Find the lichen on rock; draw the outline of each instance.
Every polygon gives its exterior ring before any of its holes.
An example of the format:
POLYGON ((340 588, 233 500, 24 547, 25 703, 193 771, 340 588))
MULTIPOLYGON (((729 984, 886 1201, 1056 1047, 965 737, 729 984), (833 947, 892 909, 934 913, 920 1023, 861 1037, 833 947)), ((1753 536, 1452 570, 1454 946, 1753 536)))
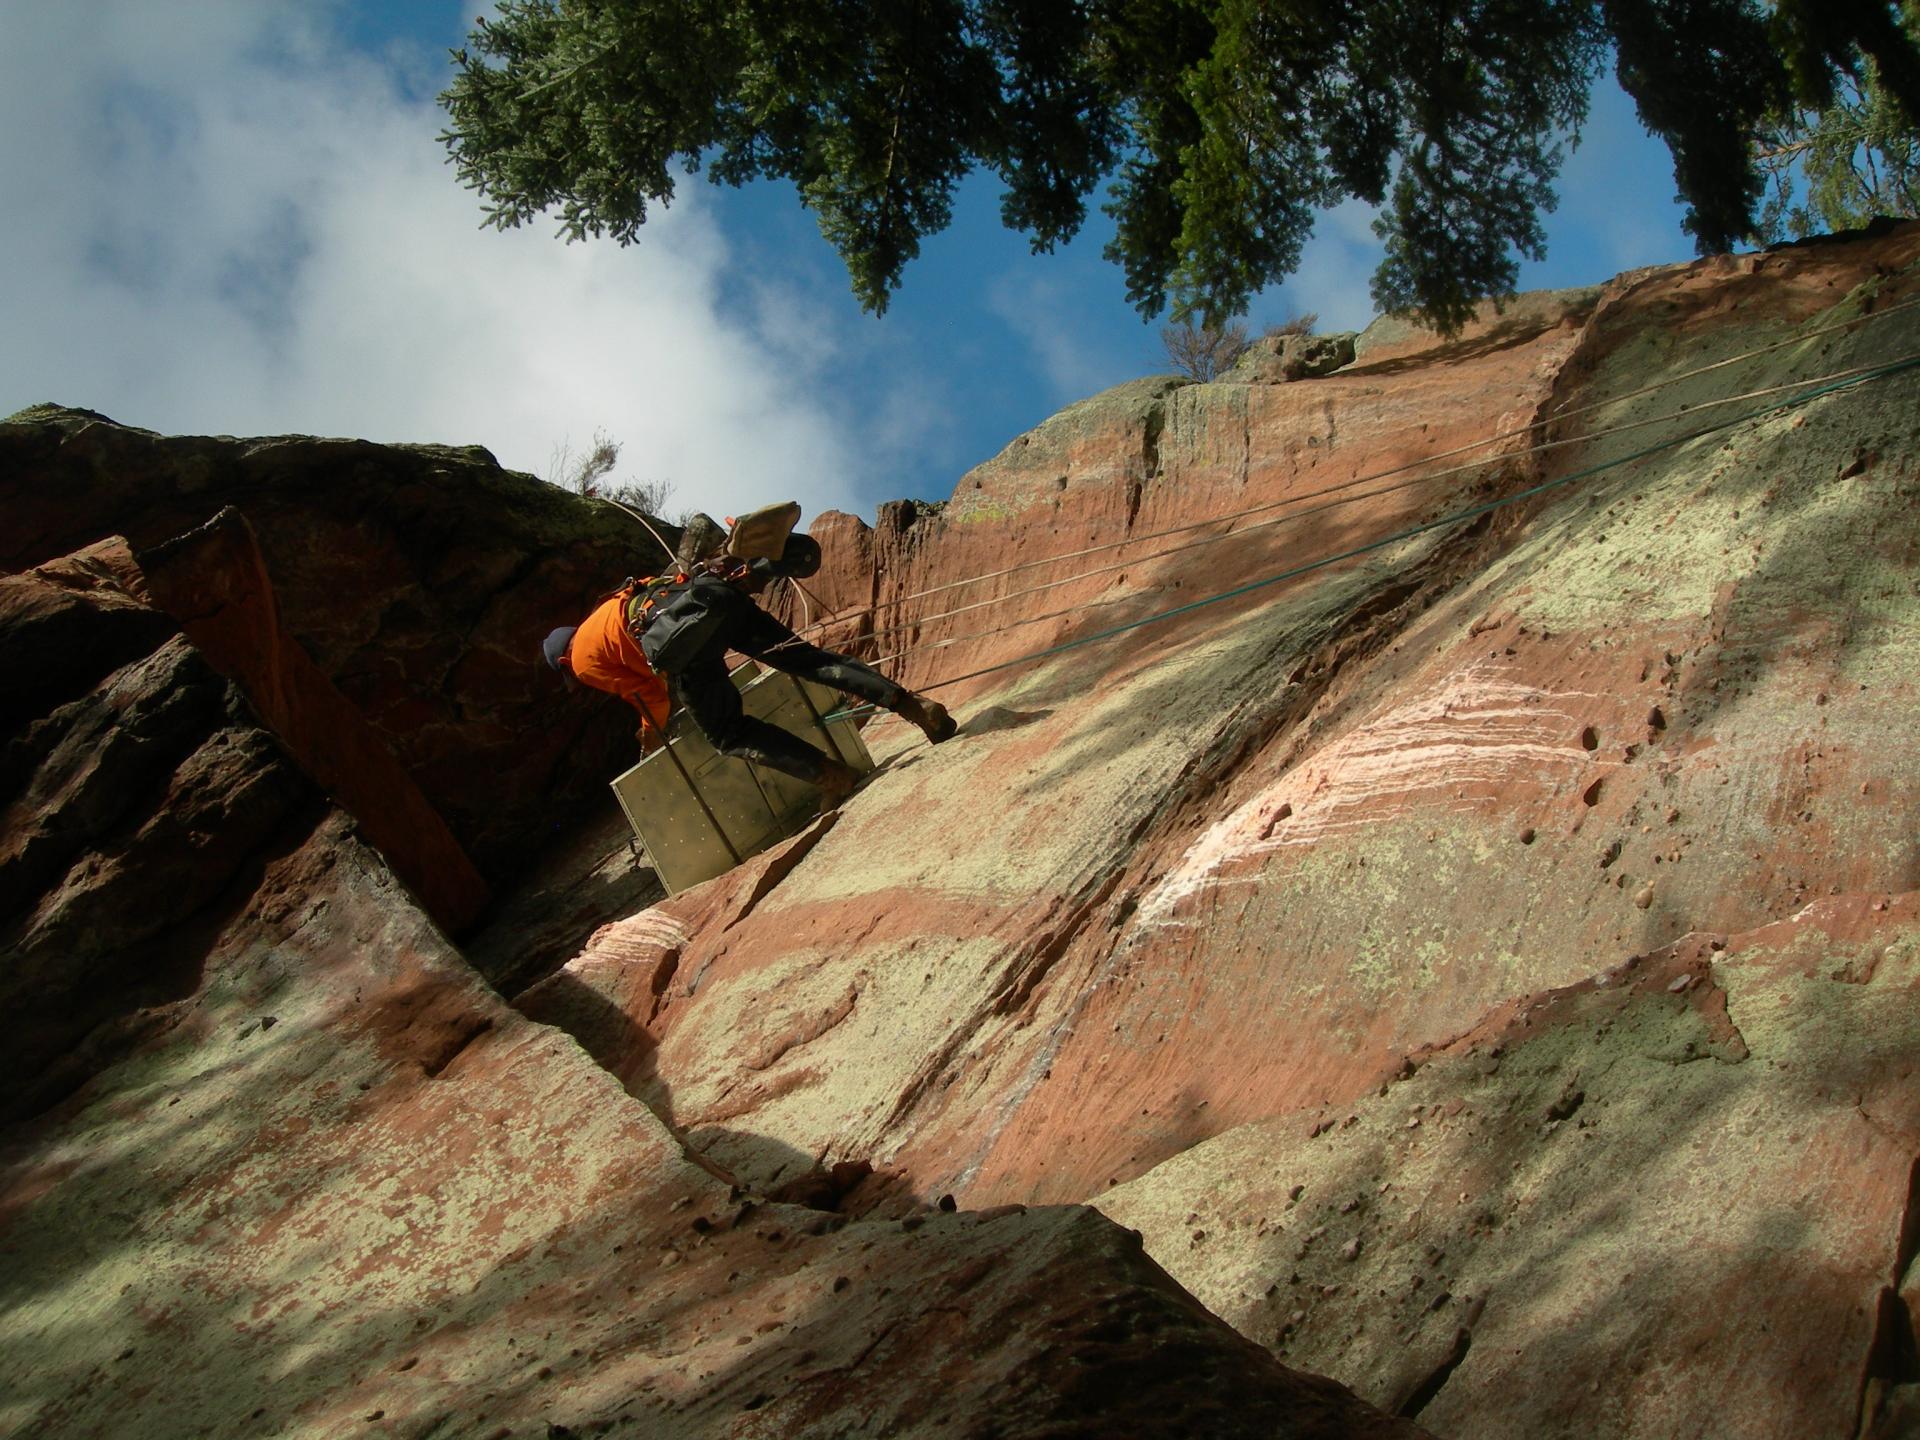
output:
POLYGON ((585 795, 615 767, 595 709, 538 686, 537 638, 628 550, 584 510, 468 453, 318 441, 165 440, 78 411, 33 410, 0 425, 0 452, 36 476, 0 589, 4 929, 14 1110, 0 1182, 1 1430, 106 1435, 137 1409, 154 1434, 1143 1435, 1893 1435, 1913 1408, 1916 896, 1920 409, 1914 405, 1920 226, 1519 297, 1451 340, 1385 324, 1312 384, 1133 383, 1069 408, 961 479, 949 503, 818 519, 827 634, 951 705, 962 733, 935 749, 888 716, 865 731, 882 768, 831 820, 712 882, 654 902, 591 822, 566 819, 541 879, 507 895, 465 954, 402 882, 422 830, 355 825, 379 803, 317 778, 317 685, 276 711, 269 611, 392 760, 487 880, 510 891, 542 837, 541 785, 585 795), (139 563, 200 546, 228 558, 171 591, 139 563), (218 636, 192 598, 263 572, 218 636), (230 503, 240 521, 166 551, 230 503))

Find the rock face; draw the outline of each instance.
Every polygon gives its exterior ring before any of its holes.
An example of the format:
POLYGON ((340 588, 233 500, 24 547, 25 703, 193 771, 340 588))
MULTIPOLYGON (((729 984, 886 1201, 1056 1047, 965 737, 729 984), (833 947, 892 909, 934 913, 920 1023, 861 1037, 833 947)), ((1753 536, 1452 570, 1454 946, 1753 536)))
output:
POLYGON ((1230 383, 1282 383, 1331 375, 1354 361, 1356 336, 1350 332, 1332 335, 1291 334, 1267 336, 1255 341, 1222 379, 1230 383))
MULTIPOLYGON (((1337 373, 1288 383, 1137 381, 1068 409, 963 478, 949 502, 818 521, 828 560, 805 600, 830 635, 954 706, 962 735, 935 749, 888 717, 868 729, 881 772, 835 815, 729 875, 613 919, 508 1009, 392 877, 422 838, 397 829, 391 867, 330 800, 297 702, 275 721, 261 664, 218 663, 219 634, 181 594, 229 593, 170 555, 225 554, 214 577, 251 573, 237 520, 166 547, 211 517, 184 479, 130 549, 46 506, 0 596, 4 704, 10 1025, 26 1037, 0 1195, 1 1430, 104 1435, 137 1407, 159 1434, 1133 1435, 1900 1436, 1920 1412, 1915 985, 1920 985, 1920 772, 1909 741, 1920 679, 1920 226, 1525 297, 1451 341, 1382 323, 1337 373)), ((433 761, 511 712, 506 682, 425 661, 405 640, 557 582, 559 541, 527 564, 442 570, 431 616, 406 621, 401 564, 357 642, 302 617, 319 588, 278 527, 320 534, 268 468, 218 488, 250 523, 281 625, 391 752, 485 877, 535 812, 500 822, 433 761), (424 739, 365 677, 386 651, 423 700, 424 739)), ((168 442, 62 411, 0 434, 45 456, 208 453, 236 466, 282 442, 168 442)), ((602 845, 578 830, 579 875, 515 902, 537 949, 604 884, 602 845)), ((520 597, 487 618, 502 668, 545 624, 520 597)), ((540 973, 497 924, 473 955, 515 985, 540 973)), ((391 516, 416 481, 366 479, 359 503, 391 516)), ((420 452, 418 465, 484 475, 456 452, 420 452)))
POLYGON ((268 736, 248 720, 241 696, 158 613, 128 594, 138 573, 124 545, 104 544, 33 572, 0 578, 0 661, 10 676, 30 677, 40 705, 9 694, 14 726, 4 754, 7 808, 0 843, 0 915, 8 960, 0 980, 9 1033, 0 1072, 6 1119, 34 1113, 69 1092, 146 1030, 167 1024, 167 1005, 193 993, 203 978, 208 936, 253 884, 262 857, 282 850, 312 826, 311 793, 268 736))
POLYGON ((339 801, 435 920, 456 934, 469 928, 487 902, 486 886, 441 817, 351 701, 333 686, 281 623, 277 597, 255 534, 239 512, 228 506, 206 524, 140 555, 146 590, 168 614, 180 617, 194 646, 224 674, 235 679, 267 727, 291 750, 303 770, 339 801))
MULTIPOLYGON (((43 708, 7 748, 6 1088, 13 1124, 0 1151, 0 1433, 37 1436, 564 1435, 835 1437, 855 1433, 1028 1437, 1139 1435, 1416 1439, 1426 1432, 1376 1412, 1334 1382, 1290 1371, 1202 1308, 1143 1253, 1137 1237, 1081 1206, 861 1221, 749 1195, 702 1162, 563 1034, 519 1016, 485 985, 226 680, 146 597, 231 573, 220 553, 246 537, 219 526, 161 554, 161 583, 117 540, 5 579, 0 596, 10 673, 36 676, 37 699, 8 694, 16 717, 43 708)), ((296 743, 330 702, 296 671, 277 692, 296 743)), ((258 629, 264 597, 227 592, 217 642, 258 629)))
POLYGON ((1920 667, 1920 409, 1915 403, 1920 232, 1912 228, 1646 274, 1593 291, 1526 299, 1452 343, 1385 326, 1338 375, 1284 386, 1139 382, 1067 410, 964 479, 944 511, 892 511, 872 533, 840 521, 819 594, 911 683, 936 686, 964 721, 962 739, 930 751, 885 721, 870 736, 887 768, 750 908, 694 893, 607 929, 528 1005, 557 1004, 628 1086, 719 1162, 774 1182, 803 1162, 871 1164, 851 1203, 879 1208, 949 1193, 963 1206, 1084 1200, 1108 1206, 1247 1335, 1447 1434, 1804 1434, 1876 1427, 1912 1403, 1913 1166, 1920 1149, 1902 1011, 1920 785, 1907 737, 1920 667), (1469 1037, 1532 1007, 1555 1023, 1473 1087, 1469 1037))
POLYGON ((1888 1360, 1909 1344, 1910 1184, 1920 1112, 1911 1081, 1920 1028, 1912 997, 1920 976, 1920 912, 1911 893, 1887 904, 1856 895, 1813 902, 1790 919, 1736 936, 1692 936, 1558 990, 1511 1000, 1462 1037, 1416 1056, 1391 1086, 1303 1123, 1294 1117, 1233 1129, 1102 1198, 1101 1209, 1140 1231, 1177 1277, 1238 1328, 1298 1365, 1358 1377, 1362 1392, 1391 1410, 1430 1390, 1421 1418, 1441 1435, 1698 1434, 1855 1434, 1860 1411, 1916 1378, 1888 1360))
POLYGON ((496 882, 516 876, 528 856, 587 804, 605 804, 599 777, 634 753, 630 726, 606 708, 566 694, 536 659, 547 630, 579 619, 600 593, 657 560, 658 545, 618 511, 499 468, 485 451, 290 437, 253 440, 156 436, 88 412, 43 405, 0 423, 1 569, 21 571, 116 535, 143 552, 203 525, 230 506, 256 535, 281 626, 377 732, 486 878, 496 882))

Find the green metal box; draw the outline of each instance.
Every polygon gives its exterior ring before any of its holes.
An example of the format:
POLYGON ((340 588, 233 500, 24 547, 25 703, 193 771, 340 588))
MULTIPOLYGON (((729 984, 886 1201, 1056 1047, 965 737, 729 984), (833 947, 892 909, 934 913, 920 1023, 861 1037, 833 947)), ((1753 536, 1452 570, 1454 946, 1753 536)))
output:
MULTIPOLYGON (((665 890, 671 895, 720 874, 803 828, 817 814, 818 792, 815 786, 763 766, 717 753, 683 712, 673 717, 668 744, 613 780, 612 789, 665 890)), ((734 673, 747 713, 788 730, 864 774, 874 769, 872 759, 851 720, 824 718, 845 702, 840 693, 777 671, 761 671, 750 663, 734 673)))

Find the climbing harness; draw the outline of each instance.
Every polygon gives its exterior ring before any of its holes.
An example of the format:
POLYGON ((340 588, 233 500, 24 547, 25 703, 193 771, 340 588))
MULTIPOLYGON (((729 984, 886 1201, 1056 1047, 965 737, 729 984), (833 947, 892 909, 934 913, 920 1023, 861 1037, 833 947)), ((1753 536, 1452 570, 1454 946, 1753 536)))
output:
POLYGON ((628 632, 637 644, 641 641, 659 609, 675 587, 687 583, 690 577, 682 570, 670 574, 637 579, 629 577, 615 594, 626 597, 624 616, 628 632))

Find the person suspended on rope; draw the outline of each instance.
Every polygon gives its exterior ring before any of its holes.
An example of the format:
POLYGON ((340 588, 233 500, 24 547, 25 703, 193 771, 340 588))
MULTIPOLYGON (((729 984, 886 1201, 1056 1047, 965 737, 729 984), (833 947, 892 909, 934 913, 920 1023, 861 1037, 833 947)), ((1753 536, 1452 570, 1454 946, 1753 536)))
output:
POLYGON ((715 750, 777 769, 820 787, 823 810, 839 804, 856 786, 860 773, 786 730, 745 713, 739 690, 730 677, 725 655, 733 650, 775 668, 828 686, 902 716, 937 744, 955 735, 958 726, 944 707, 891 681, 861 661, 811 645, 755 603, 755 598, 777 577, 808 578, 820 568, 821 549, 809 535, 792 533, 800 508, 791 502, 742 517, 719 550, 700 537, 721 532, 702 516, 689 526, 671 574, 630 581, 603 601, 577 626, 553 630, 542 645, 546 664, 578 682, 620 697, 640 711, 643 753, 659 745, 671 706, 684 707, 715 750))

